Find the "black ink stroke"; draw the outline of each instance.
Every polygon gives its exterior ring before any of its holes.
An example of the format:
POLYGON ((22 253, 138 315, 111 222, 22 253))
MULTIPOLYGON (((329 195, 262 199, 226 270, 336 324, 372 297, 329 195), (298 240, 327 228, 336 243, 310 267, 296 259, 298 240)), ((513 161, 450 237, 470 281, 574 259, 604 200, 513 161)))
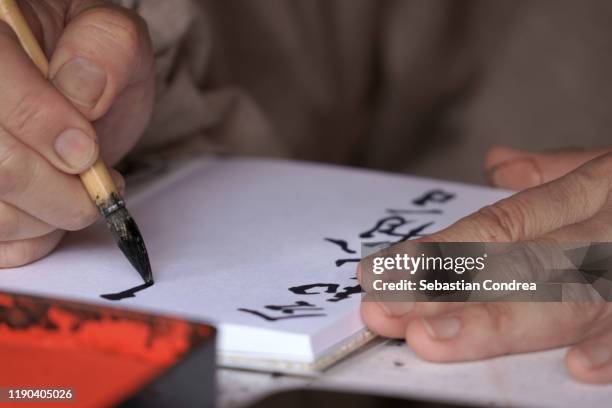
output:
POLYGON ((154 281, 151 281, 135 287, 118 293, 100 295, 102 298, 113 301, 119 301, 128 298, 136 297, 135 294, 154 285, 154 281))
POLYGON ((443 211, 438 209, 422 210, 399 209, 387 209, 386 212, 390 214, 396 215, 397 214, 426 214, 439 215, 443 214, 443 211))
POLYGON ((434 222, 429 222, 410 230, 408 233, 404 235, 404 237, 400 240, 397 242, 402 242, 410 239, 418 237, 423 236, 422 231, 434 224, 434 222))
POLYGON ((338 302, 344 300, 348 298, 352 295, 354 294, 358 294, 362 292, 362 289, 360 285, 355 285, 357 286, 348 286, 344 287, 342 292, 339 292, 335 294, 333 298, 327 299, 328 302, 338 302))
POLYGON ((379 220, 373 228, 360 234, 359 238, 373 238, 376 233, 381 233, 392 236, 397 236, 395 230, 400 227, 412 221, 408 221, 402 217, 398 216, 389 216, 383 218, 379 220))
POLYGON ((305 310, 314 311, 320 311, 325 309, 316 306, 304 301, 297 301, 292 305, 267 305, 263 307, 270 310, 279 311, 284 314, 294 314, 295 311, 305 310))
POLYGON ((314 295, 322 293, 321 291, 311 291, 311 289, 318 288, 326 288, 325 293, 336 293, 340 285, 333 283, 315 283, 313 284, 309 284, 298 286, 290 287, 289 289, 292 293, 300 295, 314 295))
POLYGON ((349 248, 348 243, 346 240, 337 239, 329 238, 324 238, 324 240, 337 245, 345 252, 350 254, 354 254, 358 253, 356 251, 349 248))
POLYGON ((444 190, 436 189, 430 191, 426 193, 422 196, 418 198, 413 200, 413 204, 419 206, 423 206, 430 202, 435 203, 441 204, 445 203, 454 198, 455 198, 455 194, 443 191, 444 190))
POLYGON ((339 259, 335 261, 335 265, 338 267, 339 267, 347 263, 354 262, 352 263, 356 263, 360 262, 361 259, 359 258, 349 258, 347 259, 339 259))
MULTIPOLYGON (((287 314, 283 316, 278 317, 270 316, 266 314, 256 310, 249 309, 243 308, 239 308, 238 311, 245 312, 259 317, 267 321, 274 322, 274 321, 290 319, 298 318, 319 317, 323 317, 327 315, 324 313, 317 313, 295 314, 287 314)), ((311 310, 320 310, 320 308, 315 308, 311 310)))
POLYGON ((398 215, 385 217, 379 220, 373 228, 360 234, 360 238, 365 239, 374 238, 376 234, 383 234, 389 236, 401 238, 395 242, 401 242, 420 236, 422 231, 433 224, 434 222, 425 223, 410 230, 406 233, 397 232, 399 228, 415 221, 413 220, 408 220, 398 215))

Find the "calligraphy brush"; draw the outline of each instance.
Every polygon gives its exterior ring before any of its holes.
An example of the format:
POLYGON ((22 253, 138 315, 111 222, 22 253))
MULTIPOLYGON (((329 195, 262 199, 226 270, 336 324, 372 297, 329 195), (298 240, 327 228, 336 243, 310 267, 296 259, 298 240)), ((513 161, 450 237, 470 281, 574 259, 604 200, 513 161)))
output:
MULTIPOLYGON (((89 195, 103 215, 116 243, 133 266, 147 283, 153 282, 153 276, 146 248, 141 234, 135 222, 125 207, 125 203, 117 189, 103 161, 99 158, 92 167, 79 176, 89 195)), ((0 19, 6 22, 13 30, 19 38, 21 45, 46 79, 48 79, 49 64, 46 57, 21 12, 15 0, 0 0, 0 19)))

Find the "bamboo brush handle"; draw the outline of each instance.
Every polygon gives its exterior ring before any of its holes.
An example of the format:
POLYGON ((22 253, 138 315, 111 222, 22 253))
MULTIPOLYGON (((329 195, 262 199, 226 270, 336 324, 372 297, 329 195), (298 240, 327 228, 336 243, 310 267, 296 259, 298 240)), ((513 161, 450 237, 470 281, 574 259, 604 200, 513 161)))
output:
MULTIPOLYGON (((45 55, 18 6, 14 0, 0 0, 0 19, 6 22, 13 30, 16 34, 23 48, 38 68, 44 77, 48 80, 49 70, 49 64, 45 55)), ((99 158, 92 167, 80 175, 81 180, 90 196, 98 207, 104 207, 105 203, 112 195, 119 196, 117 189, 104 162, 99 158)))

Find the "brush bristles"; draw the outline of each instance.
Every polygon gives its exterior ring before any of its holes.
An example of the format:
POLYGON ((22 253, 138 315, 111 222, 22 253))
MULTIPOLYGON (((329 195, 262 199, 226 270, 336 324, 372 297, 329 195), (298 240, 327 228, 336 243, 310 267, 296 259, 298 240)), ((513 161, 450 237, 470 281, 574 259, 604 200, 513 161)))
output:
POLYGON ((150 263, 146 247, 141 234, 137 225, 125 207, 120 207, 109 214, 105 215, 107 225, 111 232, 116 243, 132 265, 139 273, 145 282, 149 283, 153 281, 153 277, 150 263))

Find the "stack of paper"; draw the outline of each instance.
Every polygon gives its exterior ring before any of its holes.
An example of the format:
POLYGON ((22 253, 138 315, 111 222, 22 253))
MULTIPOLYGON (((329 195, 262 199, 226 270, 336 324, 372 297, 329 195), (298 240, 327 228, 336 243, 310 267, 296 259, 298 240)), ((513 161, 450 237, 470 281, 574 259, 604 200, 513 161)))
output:
POLYGON ((100 295, 124 290, 140 284, 140 278, 113 243, 103 222, 78 233, 69 234, 58 250, 45 259, 25 267, 0 271, 0 289, 55 296, 187 316, 217 323, 220 331, 218 350, 220 363, 229 366, 297 372, 307 372, 323 368, 357 347, 370 337, 359 317, 360 294, 355 272, 361 244, 409 239, 439 230, 463 216, 508 194, 498 190, 418 178, 338 167, 280 161, 244 159, 196 161, 164 174, 128 200, 130 211, 139 224, 148 247, 156 284, 130 298, 115 302, 102 299, 100 295))

